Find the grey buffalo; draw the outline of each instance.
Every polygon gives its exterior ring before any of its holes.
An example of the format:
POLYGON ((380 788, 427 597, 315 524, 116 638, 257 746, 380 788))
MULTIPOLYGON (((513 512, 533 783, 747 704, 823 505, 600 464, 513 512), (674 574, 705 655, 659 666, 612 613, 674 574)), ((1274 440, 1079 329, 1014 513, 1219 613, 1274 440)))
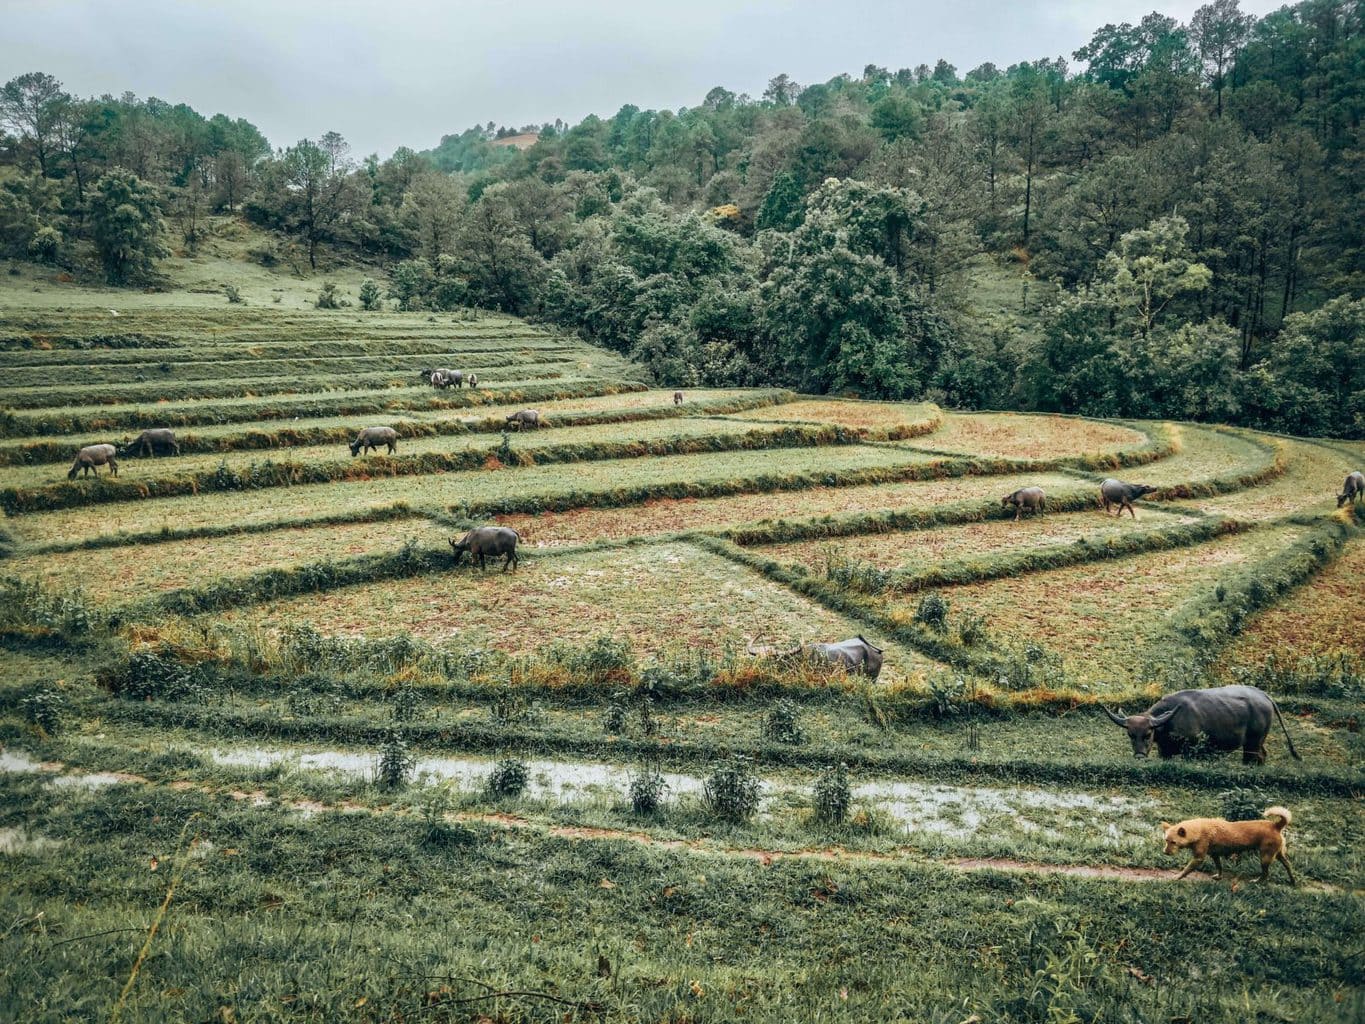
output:
POLYGON ((181 454, 174 430, 167 428, 154 428, 143 431, 131 442, 120 449, 118 454, 122 456, 132 455, 149 456, 163 453, 177 455, 181 454))
POLYGON ((520 536, 514 529, 503 527, 481 527, 468 531, 458 541, 452 537, 449 542, 454 554, 456 567, 460 564, 465 552, 470 554, 472 563, 476 558, 481 570, 485 568, 487 557, 505 556, 503 572, 507 573, 509 565, 514 571, 520 562, 515 549, 520 536))
POLYGON ((444 389, 451 386, 462 387, 464 374, 460 371, 444 368, 435 368, 433 369, 422 369, 421 374, 422 378, 435 387, 444 389))
POLYGON ((93 473, 98 476, 97 466, 109 465, 111 475, 118 476, 118 468, 116 459, 117 449, 113 444, 97 444, 84 447, 80 449, 68 473, 68 480, 74 480, 79 473, 88 474, 93 473))
POLYGON ((1144 713, 1129 716, 1104 708, 1105 714, 1128 734, 1135 757, 1147 757, 1154 741, 1162 758, 1187 753, 1201 741, 1217 751, 1243 750, 1243 763, 1265 763, 1265 740, 1273 725, 1272 716, 1278 717, 1292 757, 1299 759, 1277 705, 1270 696, 1258 688, 1240 684, 1204 689, 1183 690, 1162 697, 1144 713))
POLYGON ((377 450, 380 445, 387 446, 388 454, 394 454, 397 450, 398 435, 396 430, 390 427, 368 427, 361 430, 353 442, 349 445, 352 456, 357 456, 361 451, 377 450))
POLYGON ((546 424, 538 410, 521 410, 505 418, 508 426, 515 426, 520 430, 529 426, 538 428, 546 424))
POLYGON ((675 406, 680 406, 684 400, 684 396, 682 391, 675 391, 673 395, 673 402, 675 406))
POLYGON ((851 674, 861 674, 875 681, 878 677, 883 664, 883 651, 859 635, 853 638, 836 643, 817 643, 799 644, 789 650, 781 650, 771 647, 755 647, 751 641, 746 647, 751 655, 784 658, 800 657, 808 661, 827 663, 832 669, 840 669, 851 674))
POLYGON ((1337 498, 1337 506, 1342 507, 1349 502, 1353 504, 1365 498, 1365 473, 1354 471, 1347 475, 1344 482, 1343 491, 1337 498))
POLYGON ((1109 477, 1100 484, 1101 501, 1105 512, 1108 513, 1113 506, 1117 505, 1117 515, 1121 516, 1123 510, 1127 509, 1135 520, 1136 514, 1132 503, 1146 495, 1159 489, 1153 486, 1126 483, 1109 477))
POLYGON ((1001 499, 1002 506, 1016 508, 1015 521, 1019 521, 1024 510, 1032 510, 1040 514, 1045 513, 1045 498, 1044 491, 1037 486, 1022 488, 1001 499))

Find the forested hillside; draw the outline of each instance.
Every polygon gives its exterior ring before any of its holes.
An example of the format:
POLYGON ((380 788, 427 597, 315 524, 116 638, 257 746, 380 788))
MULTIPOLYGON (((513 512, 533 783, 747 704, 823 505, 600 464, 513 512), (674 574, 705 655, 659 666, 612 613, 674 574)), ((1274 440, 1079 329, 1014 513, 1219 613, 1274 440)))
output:
POLYGON ((663 382, 691 385, 778 385, 875 397, 922 397, 957 406, 1217 420, 1300 433, 1365 437, 1365 205, 1361 198, 1365 64, 1361 5, 1340 0, 1310 0, 1253 20, 1229 0, 1214 0, 1185 25, 1154 12, 1137 24, 1105 25, 1075 54, 999 68, 989 62, 964 73, 944 61, 896 70, 874 66, 806 87, 778 74, 759 99, 714 87, 696 107, 657 112, 626 105, 609 118, 500 129, 492 124, 445 137, 435 149, 356 161, 335 132, 273 152, 250 123, 132 97, 79 100, 37 72, 11 80, 0 93, 0 246, 8 257, 49 262, 73 272, 98 265, 112 284, 155 279, 155 258, 169 249, 193 250, 209 212, 238 212, 283 238, 256 255, 265 263, 288 255, 316 269, 348 252, 384 268, 388 293, 366 301, 410 310, 484 306, 562 325, 645 364, 663 382), (526 150, 496 141, 529 127, 540 139, 526 150))

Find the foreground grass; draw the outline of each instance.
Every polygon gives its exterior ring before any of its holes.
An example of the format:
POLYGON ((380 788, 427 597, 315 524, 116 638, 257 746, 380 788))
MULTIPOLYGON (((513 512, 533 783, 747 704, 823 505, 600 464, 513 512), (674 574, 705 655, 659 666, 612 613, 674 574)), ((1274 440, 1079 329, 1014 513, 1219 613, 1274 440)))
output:
POLYGON ((791 860, 762 867, 749 858, 708 858, 626 842, 587 842, 475 824, 433 828, 399 815, 299 815, 161 787, 118 786, 93 794, 10 778, 1 780, 4 808, 28 807, 28 834, 63 840, 60 858, 28 853, 9 858, 25 883, 0 895, 0 912, 13 923, 0 940, 0 1009, 36 1023, 108 1015, 173 872, 181 881, 152 951, 136 978, 123 1020, 470 1019, 471 1006, 513 1021, 561 1020, 567 1007, 533 996, 488 997, 478 984, 601 1005, 600 1020, 791 1019, 960 1021, 964 1012, 1011 1020, 1045 1019, 1062 1012, 1098 1018, 1244 1020, 1248 1003, 1314 1021, 1350 1020, 1359 1010, 1359 965, 1335 952, 1360 942, 1360 900, 1270 887, 1165 886, 957 871, 942 868, 791 860), (1201 965, 1200 981, 1189 981, 1191 960, 1201 965))

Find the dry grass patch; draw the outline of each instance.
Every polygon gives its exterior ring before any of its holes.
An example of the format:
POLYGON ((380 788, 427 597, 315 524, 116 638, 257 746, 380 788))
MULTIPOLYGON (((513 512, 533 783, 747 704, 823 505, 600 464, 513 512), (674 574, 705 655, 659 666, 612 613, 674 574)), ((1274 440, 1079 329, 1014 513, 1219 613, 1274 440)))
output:
POLYGON ((1299 513, 1331 513, 1345 476, 1353 467, 1349 456, 1340 451, 1317 444, 1279 440, 1285 448, 1286 470, 1282 475, 1259 486, 1225 495, 1187 501, 1180 504, 1248 520, 1266 520, 1299 513))
MULTIPOLYGON (((968 611, 984 616, 992 640, 1035 642, 1063 656, 1070 672, 1078 679, 1102 681, 1123 673, 1130 677, 1142 675, 1141 652, 1162 633, 1168 617, 1188 601, 1212 590, 1220 576, 1232 567, 1264 559, 1284 549, 1304 534, 1300 527, 1257 531, 1222 538, 1197 546, 942 589, 955 611, 968 611)), ((918 597, 885 602, 885 608, 894 618, 909 623, 913 618, 918 597)))
POLYGON ((1365 657, 1365 627, 1362 623, 1362 598, 1365 592, 1365 542, 1357 541, 1348 546, 1341 556, 1309 582, 1291 593, 1279 604, 1256 615, 1231 650, 1231 661, 1243 664, 1258 664, 1273 654, 1282 659, 1344 651, 1358 658, 1365 657))
POLYGON ((1142 446, 1148 442, 1147 436, 1139 431, 1118 424, 1055 416, 1002 413, 968 414, 945 414, 937 431, 912 443, 926 448, 970 455, 1031 459, 1045 459, 1096 453, 1111 453, 1142 446))
POLYGON ((331 559, 343 559, 397 548, 410 538, 431 547, 442 543, 452 531, 419 519, 411 520, 283 530, 219 538, 183 540, 145 546, 136 550, 77 551, 20 557, 7 562, 6 573, 23 577, 38 577, 48 585, 63 589, 79 588, 98 601, 130 602, 158 592, 203 585, 219 577, 232 577, 331 559))
POLYGON ((905 437, 905 432, 927 430, 939 420, 941 414, 937 406, 930 403, 899 403, 824 399, 820 400, 800 400, 775 407, 756 409, 734 414, 732 418, 831 424, 883 434, 894 431, 905 437))
POLYGON ((1087 486, 1085 482, 1055 473, 996 477, 975 476, 840 488, 820 487, 801 491, 740 495, 710 499, 664 499, 626 508, 573 510, 567 512, 501 516, 498 521, 518 529, 528 541, 541 546, 571 545, 604 538, 614 539, 697 529, 716 530, 763 521, 793 520, 895 509, 916 509, 968 500, 997 499, 1016 489, 1035 484, 1061 492, 1087 486))
MULTIPOLYGON (((601 635, 630 641, 638 655, 690 647, 720 652, 726 648, 742 649, 748 635, 800 639, 844 639, 866 629, 727 560, 684 544, 675 543, 544 558, 526 557, 515 574, 464 568, 443 575, 362 585, 220 615, 221 621, 278 630, 293 622, 307 622, 325 634, 347 636, 386 636, 406 632, 431 642, 521 654, 533 653, 556 641, 581 645, 601 635)), ((930 667, 928 659, 901 649, 887 649, 887 664, 899 673, 930 667)))
POLYGON ((1272 456, 1245 438, 1220 431, 1187 425, 1171 425, 1181 449, 1176 454, 1148 465, 1123 471, 1122 478, 1131 482, 1162 486, 1197 483, 1219 477, 1255 472, 1269 464, 1272 456))
POLYGON ((1122 523, 1097 511, 1044 516, 1015 523, 1010 519, 858 537, 793 542, 756 548, 756 552, 784 563, 821 567, 830 556, 869 563, 883 569, 919 570, 939 562, 962 560, 1016 550, 1036 550, 1069 544, 1082 538, 1101 543, 1109 538, 1165 528, 1193 521, 1193 517, 1150 512, 1135 526, 1126 520, 1122 523))

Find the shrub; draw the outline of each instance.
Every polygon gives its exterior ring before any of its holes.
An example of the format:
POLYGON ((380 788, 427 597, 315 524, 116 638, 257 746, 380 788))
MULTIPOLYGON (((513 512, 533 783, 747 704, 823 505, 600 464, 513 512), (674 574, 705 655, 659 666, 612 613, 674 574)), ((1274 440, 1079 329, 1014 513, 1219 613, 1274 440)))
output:
POLYGON ((657 765, 650 764, 641 766, 631 774, 629 784, 629 795, 632 811, 640 815, 652 815, 658 812, 664 793, 668 788, 657 765))
POLYGON ((945 631, 949 610, 949 602, 936 591, 932 591, 922 596, 916 608, 914 615, 915 621, 937 631, 945 631))
POLYGON ((366 277, 362 282, 359 289, 358 296, 362 309, 369 311, 379 310, 382 306, 382 291, 373 279, 366 277))
POLYGON ((421 841, 426 845, 439 848, 448 848, 472 845, 478 838, 477 833, 465 826, 449 822, 446 818, 450 805, 450 796, 448 790, 441 788, 434 791, 429 798, 422 803, 421 811, 424 830, 421 841))
POLYGON ((827 766, 817 779, 813 787, 812 800, 816 819, 824 823, 838 825, 846 821, 852 802, 852 793, 847 773, 847 766, 842 762, 833 766, 827 766))
POLYGON ((316 308, 333 310, 341 308, 342 302, 337 290, 336 282, 324 282, 315 302, 316 308))
POLYGON ((386 788, 397 788, 405 785, 417 761, 410 750, 407 742, 399 732, 391 731, 380 749, 377 776, 377 781, 386 788))
POLYGON ((532 725, 540 722, 543 712, 538 703, 529 701, 521 694, 510 691, 503 691, 495 697, 490 708, 490 713, 494 721, 500 725, 532 725))
POLYGON ((930 677, 926 681, 931 693, 931 713, 938 718, 945 718, 960 713, 963 709, 962 705, 967 689, 966 679, 962 675, 948 676, 941 673, 930 677))
POLYGON ((1044 685, 1057 688, 1065 684, 1065 675, 1060 657, 1037 644, 1029 642, 1020 649, 1012 650, 1002 663, 997 683, 1003 690, 1022 691, 1044 685))
POLYGON ((611 695, 604 719, 604 728, 608 733, 617 734, 622 734, 626 730, 628 711, 628 695, 620 690, 611 695))
POLYGON ((49 687, 45 687, 37 690, 20 701, 25 720, 37 728, 40 732, 49 736, 55 736, 60 730, 65 700, 60 691, 49 687))
POLYGON ((729 821, 737 822, 747 820, 756 812, 760 799, 761 783, 755 775, 750 758, 740 755, 734 755, 713 765, 711 772, 704 781, 703 800, 706 807, 716 816, 729 821))
POLYGON ((1219 793, 1218 797, 1221 808, 1221 816, 1230 821, 1239 821, 1256 820, 1262 818, 1264 810, 1276 802, 1274 798, 1258 787, 1239 785, 1219 793))
POLYGON ((392 694, 390 707, 391 719, 396 722, 407 722, 415 720, 420 714, 422 703, 422 695, 411 686, 402 686, 392 694))
POLYGON ((485 792, 491 797, 514 797, 520 795, 525 789, 529 781, 529 768, 524 759, 516 756, 510 756, 497 761, 485 781, 485 792))
POLYGON ((639 717, 642 734, 647 737, 657 736, 660 730, 659 720, 653 715, 654 700, 646 696, 641 701, 639 707, 639 717))
POLYGON ((762 734, 765 739, 774 742, 797 744, 804 742, 805 734, 799 723, 799 710, 795 702, 789 699, 781 699, 776 702, 770 710, 763 723, 762 734))
POLYGON ((239 288, 229 284, 224 286, 224 291, 228 304, 241 304, 245 305, 246 301, 240 293, 239 288))
POLYGON ((974 646, 986 640, 985 618, 977 613, 965 612, 957 618, 956 630, 959 641, 964 646, 974 646))

